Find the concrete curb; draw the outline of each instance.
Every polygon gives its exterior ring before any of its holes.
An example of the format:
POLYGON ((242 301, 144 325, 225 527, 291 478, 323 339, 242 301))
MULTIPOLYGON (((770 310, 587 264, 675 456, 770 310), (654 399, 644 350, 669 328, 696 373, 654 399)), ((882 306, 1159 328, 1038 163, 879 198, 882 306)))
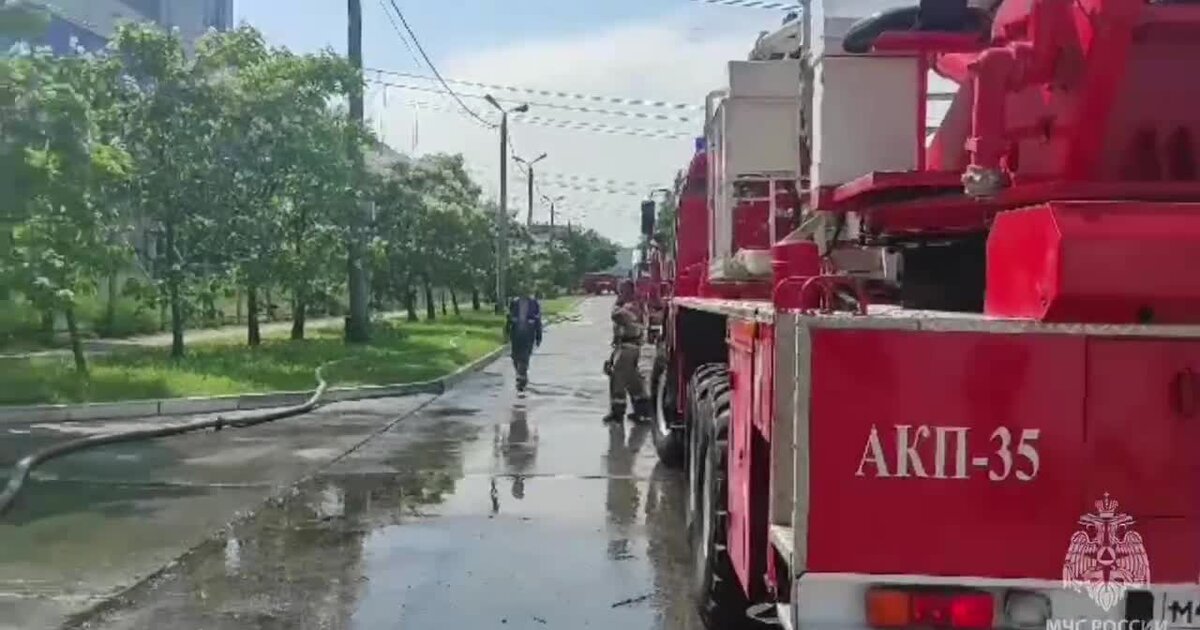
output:
MULTIPOLYGON (((158 416, 177 416, 227 412, 292 406, 304 403, 313 394, 309 392, 272 392, 234 396, 185 398, 68 405, 37 405, 0 408, 0 425, 11 424, 71 422, 143 418, 158 416)), ((389 385, 377 385, 357 387, 330 388, 322 400, 327 403, 422 394, 441 394, 471 374, 482 369, 502 355, 507 349, 501 346, 444 377, 427 381, 389 385)))

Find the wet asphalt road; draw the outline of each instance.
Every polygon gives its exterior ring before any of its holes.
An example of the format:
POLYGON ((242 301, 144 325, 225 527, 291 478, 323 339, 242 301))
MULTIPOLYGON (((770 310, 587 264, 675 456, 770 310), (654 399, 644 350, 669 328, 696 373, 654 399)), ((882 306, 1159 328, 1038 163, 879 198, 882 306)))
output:
POLYGON ((165 572, 75 623, 76 628, 218 630, 241 628, 352 629, 559 629, 590 628, 695 630, 701 628, 685 592, 690 564, 683 526, 683 478, 658 466, 647 428, 630 425, 607 427, 600 420, 607 406, 606 380, 599 368, 607 351, 609 298, 584 302, 580 319, 553 327, 532 360, 530 392, 520 397, 514 392, 511 365, 505 358, 441 396, 278 500, 191 552, 165 572))

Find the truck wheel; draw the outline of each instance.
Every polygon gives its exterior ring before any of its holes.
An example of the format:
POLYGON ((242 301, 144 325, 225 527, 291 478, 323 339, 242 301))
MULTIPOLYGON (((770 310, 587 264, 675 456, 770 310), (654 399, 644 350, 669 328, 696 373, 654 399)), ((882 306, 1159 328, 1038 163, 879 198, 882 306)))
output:
POLYGON ((730 416, 730 394, 727 371, 722 370, 710 373, 708 386, 702 390, 699 398, 695 429, 704 433, 700 441, 701 456, 695 462, 700 469, 699 507, 695 524, 690 531, 694 565, 692 584, 693 595, 697 601, 701 618, 709 628, 741 628, 751 626, 752 622, 746 613, 750 605, 734 575, 726 544, 727 522, 727 471, 728 427, 730 416))
POLYGON ((653 435, 654 442, 659 459, 667 467, 677 469, 683 466, 685 459, 685 444, 682 426, 678 426, 676 410, 676 395, 673 376, 664 361, 657 361, 650 381, 655 401, 653 435))
POLYGON ((701 444, 707 436, 706 428, 708 423, 704 419, 701 404, 718 376, 727 376, 727 367, 722 364, 713 363, 701 365, 695 369, 689 380, 684 422, 686 453, 685 461, 688 471, 688 488, 687 525, 690 530, 698 520, 701 479, 700 475, 703 469, 701 444))

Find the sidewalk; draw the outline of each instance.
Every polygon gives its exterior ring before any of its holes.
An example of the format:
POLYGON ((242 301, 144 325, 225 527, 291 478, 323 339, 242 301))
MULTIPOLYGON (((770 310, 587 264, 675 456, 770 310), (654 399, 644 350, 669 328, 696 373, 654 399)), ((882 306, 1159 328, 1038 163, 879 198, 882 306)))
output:
MULTIPOLYGON (((98 355, 125 349, 166 348, 172 344, 172 333, 166 332, 118 339, 90 339, 84 341, 85 352, 91 355, 98 355)), ((187 344, 217 341, 244 339, 247 333, 246 323, 240 325, 200 329, 186 330, 184 336, 187 344)), ((58 348, 49 350, 15 353, 0 353, 0 360, 63 356, 68 358, 71 354, 70 348, 58 348)), ((264 338, 290 332, 293 321, 287 320, 260 324, 260 332, 264 338)), ((326 317, 306 320, 306 331, 342 324, 344 317, 326 317)), ((382 319, 394 319, 405 315, 405 311, 395 311, 382 314, 382 319)))

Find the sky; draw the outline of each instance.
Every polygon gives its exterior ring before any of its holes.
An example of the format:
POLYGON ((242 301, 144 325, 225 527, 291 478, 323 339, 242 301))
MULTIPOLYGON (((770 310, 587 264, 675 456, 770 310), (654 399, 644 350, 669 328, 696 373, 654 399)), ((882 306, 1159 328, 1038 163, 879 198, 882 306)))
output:
MULTIPOLYGON (((510 117, 511 140, 515 154, 527 160, 548 154, 536 167, 534 222, 546 222, 550 215, 542 196, 559 197, 557 221, 585 225, 628 245, 637 240, 639 203, 654 188, 670 186, 677 171, 686 166, 702 128, 702 112, 637 105, 628 101, 649 100, 701 107, 706 93, 723 86, 726 60, 746 58, 759 32, 779 28, 781 11, 712 5, 689 0, 395 0, 433 62, 446 79, 617 98, 618 102, 601 102, 453 84, 471 110, 492 121, 498 114, 481 96, 491 91, 507 107, 530 102, 529 123, 510 117), (561 128, 568 123, 591 123, 591 129, 561 128), (590 185, 609 192, 582 190, 590 185), (580 108, 617 113, 582 112, 580 108)), ((366 109, 374 129, 396 150, 412 154, 443 152, 462 153, 487 196, 499 198, 499 134, 471 118, 432 81, 377 74, 373 68, 430 76, 430 71, 402 41, 383 11, 388 0, 364 0, 364 62, 367 78, 426 88, 421 91, 367 82, 366 109)), ((272 43, 300 52, 346 49, 346 0, 235 0, 236 19, 259 28, 272 43)), ((509 160, 509 209, 523 219, 527 214, 526 173, 509 160)))
MULTIPOLYGON (((547 154, 536 166, 533 221, 549 221, 547 198, 556 198, 557 222, 583 225, 630 246, 638 240, 640 203, 653 190, 669 186, 693 154, 695 138, 702 135, 704 95, 726 84, 726 61, 746 58, 760 33, 781 27, 784 11, 713 4, 702 0, 363 0, 364 65, 367 79, 366 112, 375 131, 394 149, 408 154, 461 153, 488 198, 500 198, 500 133, 468 115, 430 76, 430 71, 389 7, 395 2, 443 78, 487 85, 451 84, 469 110, 494 124, 499 113, 481 97, 491 92, 507 109, 528 102, 529 115, 510 117, 511 152, 528 161, 547 154), (532 93, 502 87, 542 90, 604 98, 591 100, 532 93), (641 105, 639 100, 681 105, 690 109, 641 105), (407 73, 418 77, 383 74, 378 70, 407 73)), ((299 52, 346 51, 346 0, 235 0, 236 19, 259 28, 270 42, 299 52)), ((509 211, 519 218, 528 217, 527 172, 510 159, 508 170, 509 211)), ((905 0, 825 0, 827 10, 842 15, 866 15, 885 6, 906 4, 905 0)), ((930 104, 933 119, 944 113, 944 103, 930 104)), ((932 89, 947 90, 950 84, 935 78, 932 89)))

